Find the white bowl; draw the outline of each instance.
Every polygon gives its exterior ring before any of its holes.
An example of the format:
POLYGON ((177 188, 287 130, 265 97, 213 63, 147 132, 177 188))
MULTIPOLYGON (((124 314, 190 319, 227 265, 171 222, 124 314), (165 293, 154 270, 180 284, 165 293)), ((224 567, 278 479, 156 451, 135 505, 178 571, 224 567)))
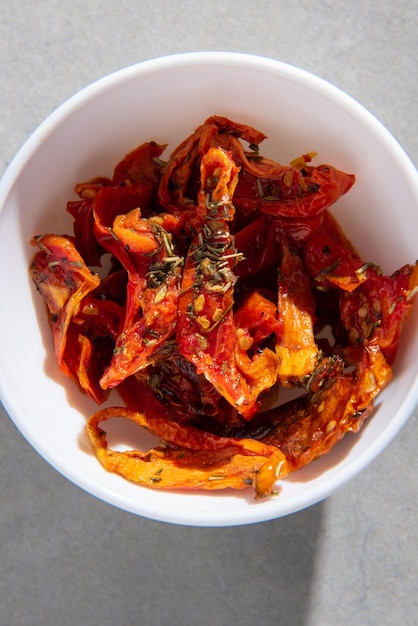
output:
POLYGON ((112 74, 85 88, 59 107, 29 138, 9 167, 0 185, 0 294, 0 388, 3 405, 25 438, 51 465, 77 485, 106 502, 136 514, 158 520, 189 525, 212 526, 238 525, 268 520, 296 512, 327 497, 371 462, 397 434, 418 403, 417 363, 418 359, 417 306, 405 331, 394 369, 394 380, 379 397, 375 412, 358 435, 347 435, 329 454, 283 481, 280 496, 256 502, 252 492, 160 492, 140 487, 104 470, 92 453, 84 432, 85 420, 98 408, 58 371, 54 358, 49 328, 40 296, 36 294, 27 272, 34 250, 28 243, 34 234, 68 232, 72 221, 65 210, 65 202, 73 197, 73 185, 99 175, 111 175, 115 163, 138 144, 152 139, 173 148, 211 114, 223 115, 258 128, 269 136, 263 144, 263 154, 285 163, 302 153, 318 151, 320 160, 357 175, 355 187, 337 203, 333 211, 348 236, 366 259, 379 263, 387 274, 418 257, 418 177, 414 166, 388 131, 356 101, 325 81, 302 70, 277 61, 236 53, 203 52, 179 55, 147 61, 112 74))

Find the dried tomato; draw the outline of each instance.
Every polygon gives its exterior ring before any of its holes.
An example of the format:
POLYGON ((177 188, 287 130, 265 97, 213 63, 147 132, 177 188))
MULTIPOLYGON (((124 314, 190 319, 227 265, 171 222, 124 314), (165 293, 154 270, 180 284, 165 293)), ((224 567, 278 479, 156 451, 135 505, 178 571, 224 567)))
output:
POLYGON ((106 389, 116 386, 125 378, 148 365, 151 354, 175 331, 183 258, 177 255, 171 235, 178 225, 178 220, 171 214, 162 214, 148 219, 142 218, 139 208, 126 214, 119 216, 114 220, 112 231, 124 253, 120 257, 128 274, 127 296, 124 316, 111 361, 101 380, 102 387, 106 389), (123 263, 126 256, 128 261, 123 263))
POLYGON ((76 248, 72 239, 60 236, 47 234, 34 237, 31 242, 40 249, 33 259, 30 270, 32 278, 45 302, 49 313, 49 319, 53 334, 57 362, 62 371, 71 375, 64 358, 64 353, 66 348, 68 327, 73 317, 78 313, 82 300, 100 284, 99 276, 90 272, 76 248))
POLYGON ((404 326, 410 315, 415 297, 418 291, 418 262, 414 265, 406 265, 399 269, 391 276, 385 276, 373 274, 370 278, 351 293, 342 293, 341 298, 341 320, 347 332, 349 345, 357 345, 367 343, 373 340, 377 341, 388 363, 392 364, 396 355, 401 334, 404 326))
POLYGON ((174 149, 166 162, 161 159, 166 146, 150 141, 133 150, 116 165, 112 178, 97 178, 74 187, 80 199, 66 204, 74 220, 74 236, 40 235, 31 242, 39 248, 31 267, 31 275, 47 306, 59 367, 99 404, 115 388, 126 406, 101 410, 88 421, 88 435, 102 466, 138 483, 155 488, 213 489, 254 487, 257 498, 273 493, 275 481, 329 451, 347 431, 357 432, 372 411, 374 398, 388 384, 401 333, 418 292, 418 264, 408 265, 385 277, 378 266, 362 260, 329 211, 329 207, 351 188, 355 177, 328 165, 312 166, 313 153, 305 154, 285 166, 260 155, 260 145, 267 137, 256 129, 220 116, 212 116, 174 149), (113 417, 126 417, 161 439, 161 444, 146 452, 109 450, 102 423, 113 417), (299 397, 277 406, 283 386, 295 388, 299 397), (101 278, 89 267, 101 266, 101 278))
POLYGON ((237 169, 229 154, 220 149, 211 148, 202 160, 202 182, 197 213, 202 225, 190 247, 186 258, 178 309, 179 313, 176 336, 181 354, 195 364, 198 373, 202 373, 239 413, 249 419, 260 405, 259 396, 273 385, 276 379, 277 360, 273 352, 267 349, 249 359, 247 352, 252 347, 252 339, 246 331, 235 327, 233 315, 235 275, 233 269, 240 255, 236 250, 227 223, 233 216, 231 200, 237 177, 237 169))

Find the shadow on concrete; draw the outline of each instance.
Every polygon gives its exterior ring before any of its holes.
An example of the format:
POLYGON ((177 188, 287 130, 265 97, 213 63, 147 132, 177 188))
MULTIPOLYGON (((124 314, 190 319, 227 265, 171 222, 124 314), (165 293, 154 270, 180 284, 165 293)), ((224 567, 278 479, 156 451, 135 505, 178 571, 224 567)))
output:
MULTIPOLYGON (((198 624, 202 626, 222 626, 238 624, 242 626, 302 626, 307 622, 312 581, 315 574, 316 554, 321 535, 324 506, 322 502, 315 506, 287 517, 264 523, 246 526, 216 529, 166 527, 166 537, 161 532, 161 539, 166 548, 165 562, 170 562, 168 576, 162 584, 171 595, 176 587, 176 595, 184 600, 178 602, 178 613, 173 621, 177 624, 198 624)), ((163 613, 160 617, 163 624, 168 617, 163 613)))

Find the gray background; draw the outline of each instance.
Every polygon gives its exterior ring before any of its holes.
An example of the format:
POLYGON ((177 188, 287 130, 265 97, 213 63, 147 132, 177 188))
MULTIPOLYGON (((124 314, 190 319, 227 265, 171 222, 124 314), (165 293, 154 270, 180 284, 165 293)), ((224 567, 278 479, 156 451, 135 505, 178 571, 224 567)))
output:
MULTIPOLYGON (((0 624, 5 625, 210 625, 335 625, 412 625, 418 623, 417 577, 418 567, 418 498, 417 411, 394 443, 369 468, 325 502, 287 518, 251 526, 231 528, 185 528, 142 519, 110 507, 79 490, 49 467, 26 443, 2 410, 0 417, 0 624)), ((103 75, 143 59, 176 52, 206 49, 245 51, 278 58, 317 73, 350 93, 378 117, 402 144, 414 162, 418 163, 417 107, 418 9, 417 0, 339 2, 306 0, 211 1, 77 0, 13 0, 3 3, 0 24, 0 172, 4 169, 25 139, 52 110, 71 94, 103 75)))

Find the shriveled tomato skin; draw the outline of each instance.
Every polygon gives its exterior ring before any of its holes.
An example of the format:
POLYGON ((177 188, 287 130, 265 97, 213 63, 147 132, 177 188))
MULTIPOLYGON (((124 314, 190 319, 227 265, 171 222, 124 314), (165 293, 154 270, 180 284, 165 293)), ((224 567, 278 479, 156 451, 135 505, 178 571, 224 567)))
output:
POLYGON ((286 458, 276 447, 253 440, 224 438, 194 428, 181 425, 159 417, 153 417, 122 407, 115 407, 97 412, 88 420, 87 431, 91 443, 100 461, 107 470, 118 473, 127 479, 148 487, 160 489, 201 489, 212 490, 229 488, 243 489, 253 485, 257 499, 271 495, 276 480, 287 476, 288 470, 286 458), (167 446, 160 446, 144 452, 136 450, 120 452, 109 449, 102 424, 111 417, 124 417, 147 429, 171 445, 167 446))
POLYGON ((390 276, 374 274, 357 289, 351 293, 342 293, 341 298, 341 319, 347 334, 350 345, 361 345, 376 339, 388 363, 393 364, 396 356, 402 331, 411 313, 414 301, 418 288, 418 262, 413 265, 405 265, 390 276))

